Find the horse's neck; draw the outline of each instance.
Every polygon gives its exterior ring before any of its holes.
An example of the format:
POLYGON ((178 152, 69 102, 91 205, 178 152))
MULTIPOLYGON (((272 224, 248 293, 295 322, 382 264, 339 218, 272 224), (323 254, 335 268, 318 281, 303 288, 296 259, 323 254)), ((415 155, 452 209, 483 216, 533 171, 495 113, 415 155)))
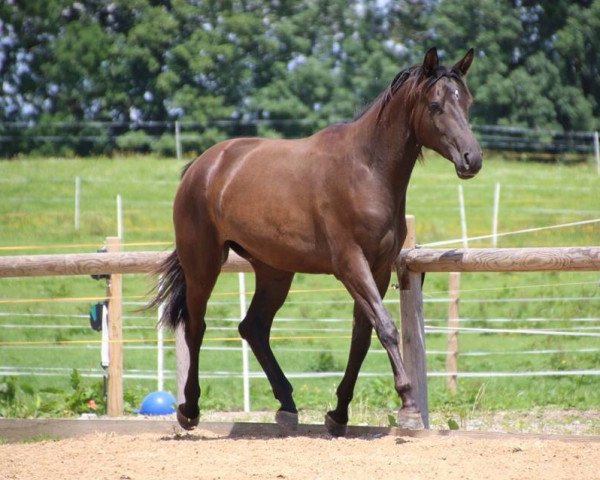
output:
POLYGON ((379 119, 379 107, 377 103, 367 112, 355 122, 356 140, 362 144, 361 149, 369 158, 367 159, 374 169, 384 178, 397 201, 402 203, 403 209, 406 192, 412 171, 422 148, 418 145, 410 124, 411 113, 398 99, 392 99, 381 114, 379 119))

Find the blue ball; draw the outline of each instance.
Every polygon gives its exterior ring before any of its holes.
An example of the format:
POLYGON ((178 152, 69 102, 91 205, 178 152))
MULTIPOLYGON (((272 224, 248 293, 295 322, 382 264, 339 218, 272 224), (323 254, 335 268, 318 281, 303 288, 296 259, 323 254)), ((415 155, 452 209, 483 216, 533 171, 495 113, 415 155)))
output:
POLYGON ((174 413, 175 409, 174 407, 176 400, 174 396, 168 392, 160 391, 155 391, 150 393, 142 400, 139 411, 140 414, 149 415, 165 415, 174 413))

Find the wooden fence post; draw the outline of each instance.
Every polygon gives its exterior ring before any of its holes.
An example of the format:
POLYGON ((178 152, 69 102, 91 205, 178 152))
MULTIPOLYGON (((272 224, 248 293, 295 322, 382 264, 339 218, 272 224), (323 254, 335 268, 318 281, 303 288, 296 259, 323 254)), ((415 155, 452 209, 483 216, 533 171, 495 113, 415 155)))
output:
MULTIPOLYGON (((123 416, 123 394, 122 371, 123 367, 122 354, 122 274, 111 274, 107 284, 108 312, 109 346, 109 365, 107 371, 107 416, 123 416)), ((106 248, 109 253, 121 251, 120 237, 106 237, 106 248)))
POLYGON ((460 272, 449 272, 449 285, 448 289, 449 293, 448 314, 447 354, 446 361, 446 370, 449 375, 446 380, 446 384, 448 389, 452 394, 456 394, 457 390, 458 354, 458 336, 459 306, 460 272))
MULTIPOLYGON (((418 272, 410 272, 400 260, 396 263, 400 292, 401 340, 403 362, 414 392, 416 402, 421 414, 423 426, 429 428, 427 389, 427 375, 425 353, 425 340, 422 293, 422 274, 418 272)), ((415 237, 415 223, 414 216, 406 216, 408 232, 403 248, 414 248, 416 244, 415 237)))

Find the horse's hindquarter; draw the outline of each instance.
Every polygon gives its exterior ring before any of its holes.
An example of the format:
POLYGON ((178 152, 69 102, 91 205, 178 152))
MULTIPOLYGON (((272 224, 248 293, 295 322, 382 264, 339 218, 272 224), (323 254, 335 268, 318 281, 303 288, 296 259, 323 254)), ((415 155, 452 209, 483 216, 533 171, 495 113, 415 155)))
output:
POLYGON ((307 154, 303 140, 240 139, 233 142, 216 159, 218 164, 210 179, 207 194, 207 203, 222 241, 235 242, 252 256, 276 268, 291 270, 321 271, 329 269, 323 263, 325 246, 319 237, 315 223, 315 202, 318 186, 316 180, 319 176, 307 154))

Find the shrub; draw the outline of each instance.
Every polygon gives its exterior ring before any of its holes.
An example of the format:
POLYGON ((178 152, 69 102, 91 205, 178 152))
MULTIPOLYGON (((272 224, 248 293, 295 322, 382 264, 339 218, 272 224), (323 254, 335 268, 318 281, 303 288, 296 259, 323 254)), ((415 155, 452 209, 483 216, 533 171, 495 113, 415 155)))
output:
POLYGON ((118 148, 123 151, 134 152, 147 153, 151 151, 153 140, 153 138, 144 131, 138 130, 133 130, 119 136, 116 141, 118 148))

